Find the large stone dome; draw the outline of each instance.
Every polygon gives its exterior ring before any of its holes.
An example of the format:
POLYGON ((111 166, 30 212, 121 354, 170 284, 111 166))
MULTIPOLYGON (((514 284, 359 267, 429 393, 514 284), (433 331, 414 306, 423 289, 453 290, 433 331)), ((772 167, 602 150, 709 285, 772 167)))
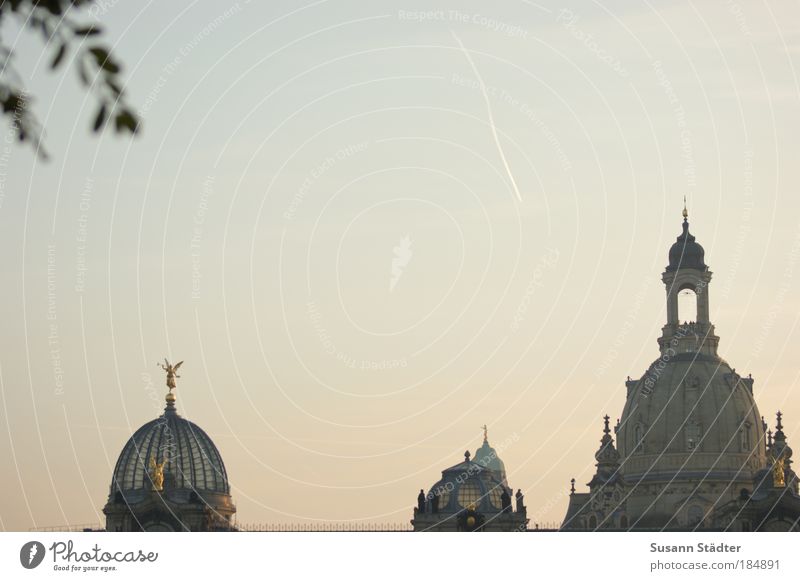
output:
POLYGON ((620 453, 626 459, 623 469, 626 481, 662 481, 696 479, 730 482, 739 478, 749 482, 753 472, 765 464, 762 421, 752 394, 753 382, 751 378, 742 378, 721 358, 694 352, 665 354, 653 363, 639 380, 628 382, 628 395, 618 429, 617 442, 620 453))

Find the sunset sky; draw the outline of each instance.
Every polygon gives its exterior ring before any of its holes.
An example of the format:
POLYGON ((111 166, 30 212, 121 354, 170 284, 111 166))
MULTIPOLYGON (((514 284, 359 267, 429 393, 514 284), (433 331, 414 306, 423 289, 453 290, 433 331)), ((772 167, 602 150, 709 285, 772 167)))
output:
POLYGON ((570 478, 589 482, 606 412, 616 420, 624 405, 626 376, 639 377, 658 355, 656 339, 666 319, 662 274, 670 245, 680 233, 685 194, 691 227, 714 275, 708 292, 721 355, 742 375, 753 374, 756 403, 770 424, 781 408, 789 444, 799 445, 800 181, 800 19, 796 2, 699 1, 695 2, 353 2, 111 2, 78 14, 102 24, 124 71, 130 101, 140 113, 144 130, 135 138, 90 134, 95 103, 82 88, 73 69, 49 72, 53 49, 11 20, 0 30, 31 93, 51 160, 43 162, 28 145, 11 143, 5 118, 0 153, 0 271, 3 280, 0 322, 0 530, 101 524, 116 456, 135 429, 162 413, 166 391, 160 360, 185 360, 176 392, 178 412, 201 426, 217 444, 226 464, 240 523, 409 522, 417 493, 481 444, 483 423, 507 468, 509 485, 523 490, 533 523, 554 523, 564 517, 570 478))

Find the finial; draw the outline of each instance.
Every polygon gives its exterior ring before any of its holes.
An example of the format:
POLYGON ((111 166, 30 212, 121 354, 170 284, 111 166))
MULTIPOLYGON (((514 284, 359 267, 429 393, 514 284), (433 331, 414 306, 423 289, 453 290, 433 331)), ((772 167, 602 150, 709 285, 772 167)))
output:
POLYGON ((610 418, 607 414, 606 414, 603 419, 604 419, 604 434, 610 434, 609 422, 610 418))
POLYGON ((576 482, 575 478, 573 478, 570 480, 571 486, 570 493, 573 494, 575 493, 575 482, 576 482))
POLYGON ((772 430, 768 430, 767 433, 768 438, 767 442, 767 446, 768 448, 772 448, 773 444, 772 430))
POLYGON ((484 434, 484 442, 487 442, 488 444, 488 428, 486 424, 485 423, 482 427, 484 434))
POLYGON ((183 361, 181 361, 175 365, 170 364, 166 357, 164 360, 164 364, 158 364, 166 373, 166 384, 169 390, 165 398, 167 403, 167 409, 174 409, 176 397, 171 391, 176 388, 176 379, 181 377, 176 373, 183 363, 183 361))
POLYGON ((464 452, 465 462, 469 462, 470 460, 470 453, 468 450, 464 452))
POLYGON ((777 411, 776 416, 777 420, 776 425, 776 430, 780 431, 783 428, 782 423, 782 413, 779 411, 777 411))
POLYGON ((685 221, 688 219, 688 212, 686 204, 686 197, 684 194, 684 206, 682 214, 685 221))

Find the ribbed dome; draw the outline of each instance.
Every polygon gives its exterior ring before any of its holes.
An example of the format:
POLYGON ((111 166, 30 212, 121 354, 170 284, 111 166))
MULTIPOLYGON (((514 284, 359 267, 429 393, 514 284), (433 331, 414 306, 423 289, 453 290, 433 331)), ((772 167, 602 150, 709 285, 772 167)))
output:
POLYGON ((669 265, 666 267, 666 271, 674 271, 683 268, 691 268, 701 270, 706 270, 707 266, 704 262, 704 250, 702 246, 695 241, 695 237, 689 233, 689 226, 688 221, 684 218, 682 235, 678 236, 676 241, 671 247, 669 251, 669 265))
POLYGON ((120 455, 114 471, 111 487, 112 496, 117 490, 125 494, 132 491, 149 490, 153 487, 148 466, 151 458, 158 462, 168 459, 164 469, 164 491, 185 490, 230 494, 230 489, 226 472, 221 456, 213 442, 205 432, 195 424, 178 415, 173 404, 169 404, 162 416, 141 426, 127 442, 120 455))
POLYGON ((676 478, 675 482, 694 479, 732 481, 739 479, 750 481, 752 474, 765 463, 764 436, 762 422, 752 394, 752 379, 739 377, 721 358, 697 353, 679 353, 655 361, 639 381, 629 383, 629 391, 618 434, 619 451, 626 459, 622 468, 626 478, 652 480, 676 478))

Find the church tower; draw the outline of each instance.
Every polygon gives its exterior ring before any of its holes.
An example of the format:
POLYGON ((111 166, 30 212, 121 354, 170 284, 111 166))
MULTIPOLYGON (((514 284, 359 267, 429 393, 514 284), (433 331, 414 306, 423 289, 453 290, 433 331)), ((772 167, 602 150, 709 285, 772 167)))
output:
MULTIPOLYGON (((765 428, 753 396, 753 378, 740 376, 718 353, 719 339, 710 318, 710 286, 712 274, 705 262, 705 251, 690 232, 687 212, 684 207, 682 231, 668 253, 669 262, 662 275, 666 293, 667 319, 658 338, 659 356, 638 379, 626 381, 626 402, 616 430, 619 465, 614 484, 624 483, 624 510, 626 527, 635 530, 689 530, 709 528, 714 510, 737 499, 745 488, 752 491, 754 476, 767 465, 765 428), (695 300, 696 314, 686 317, 679 309, 679 296, 683 292, 695 300)), ((587 528, 592 508, 588 506, 590 497, 597 497, 597 490, 589 495, 574 492, 563 529, 587 528)))

